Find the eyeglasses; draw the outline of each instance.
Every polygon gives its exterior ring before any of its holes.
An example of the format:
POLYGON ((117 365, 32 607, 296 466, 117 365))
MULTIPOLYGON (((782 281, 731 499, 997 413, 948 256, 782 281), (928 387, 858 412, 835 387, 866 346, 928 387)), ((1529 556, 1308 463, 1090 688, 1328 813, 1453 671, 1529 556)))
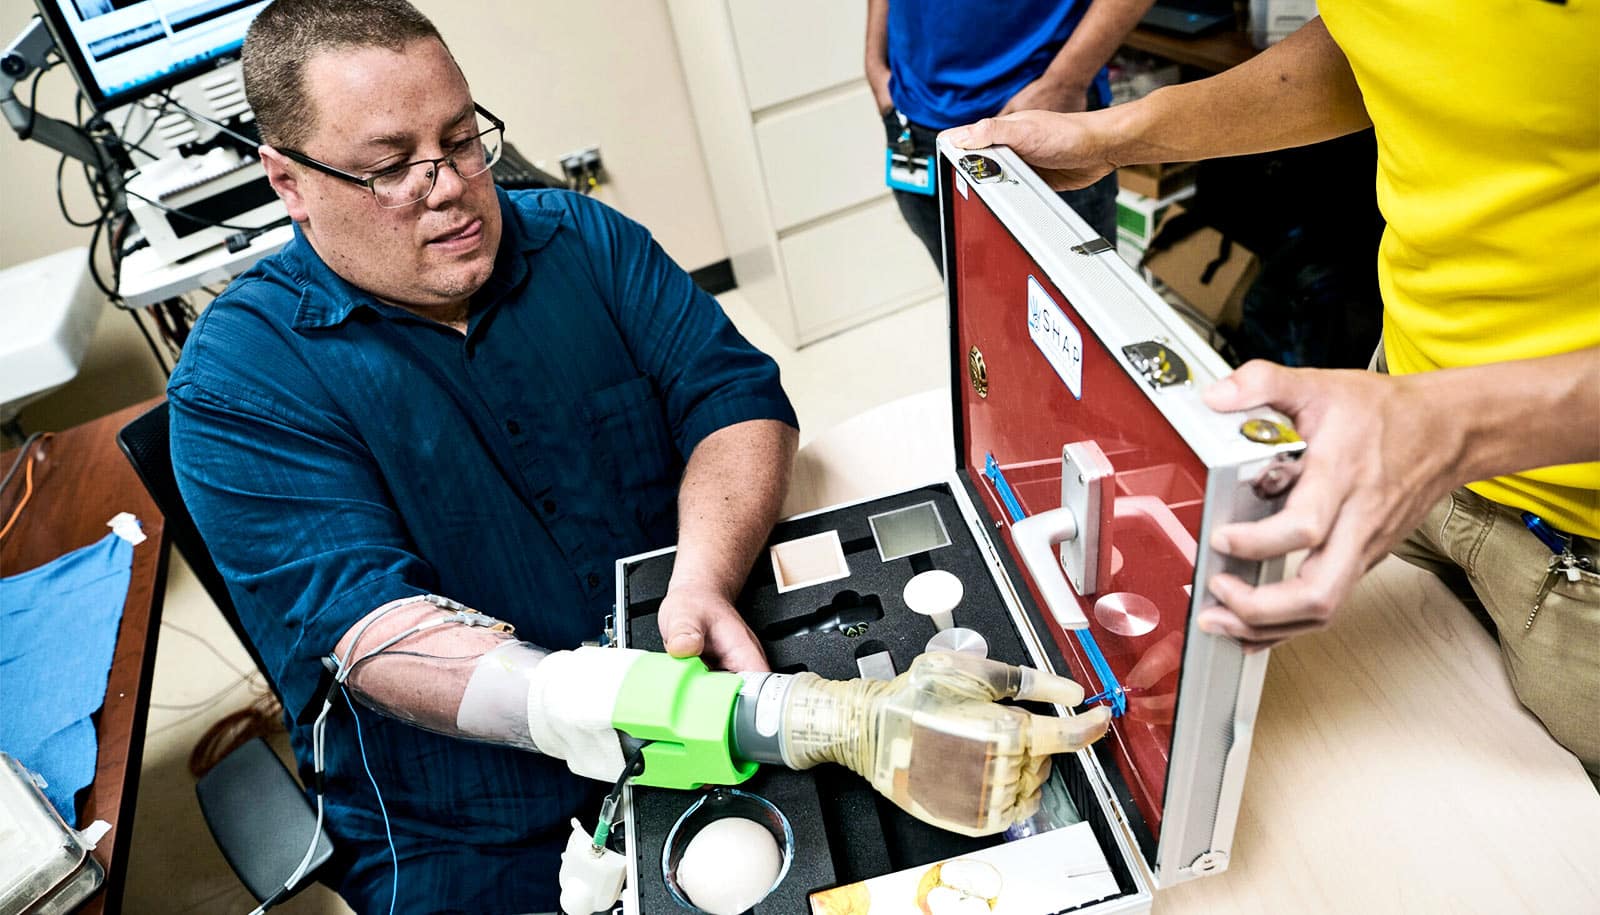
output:
POLYGON ((478 117, 476 134, 447 146, 445 156, 419 160, 384 169, 365 178, 342 170, 292 149, 276 148, 287 158, 320 172, 369 189, 381 208, 400 208, 421 201, 430 195, 436 183, 441 164, 448 164, 464 180, 475 178, 489 170, 502 157, 504 122, 475 102, 474 107, 478 117))

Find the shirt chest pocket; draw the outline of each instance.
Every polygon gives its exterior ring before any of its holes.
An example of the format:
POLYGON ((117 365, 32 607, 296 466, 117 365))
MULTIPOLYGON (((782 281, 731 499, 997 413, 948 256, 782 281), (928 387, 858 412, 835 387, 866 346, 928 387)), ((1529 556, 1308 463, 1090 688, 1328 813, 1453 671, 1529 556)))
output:
POLYGON ((598 469, 619 486, 618 496, 636 505, 642 522, 648 522, 661 513, 672 509, 683 465, 666 418, 663 406, 649 378, 639 377, 586 394, 583 403, 586 423, 591 439, 585 444, 598 469))

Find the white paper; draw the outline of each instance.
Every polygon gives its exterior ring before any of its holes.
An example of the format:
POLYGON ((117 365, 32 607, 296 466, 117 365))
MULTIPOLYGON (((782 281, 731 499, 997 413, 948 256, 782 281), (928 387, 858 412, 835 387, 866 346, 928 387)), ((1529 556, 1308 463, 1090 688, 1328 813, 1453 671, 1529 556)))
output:
POLYGON ((107 526, 117 535, 131 544, 136 546, 142 543, 147 539, 136 516, 130 513, 121 512, 107 522, 107 526))
POLYGON ((812 915, 881 915, 938 910, 939 895, 959 903, 976 903, 993 915, 1046 915, 1118 894, 1118 885, 1088 823, 1080 823, 973 852, 956 859, 912 868, 810 895, 812 915))

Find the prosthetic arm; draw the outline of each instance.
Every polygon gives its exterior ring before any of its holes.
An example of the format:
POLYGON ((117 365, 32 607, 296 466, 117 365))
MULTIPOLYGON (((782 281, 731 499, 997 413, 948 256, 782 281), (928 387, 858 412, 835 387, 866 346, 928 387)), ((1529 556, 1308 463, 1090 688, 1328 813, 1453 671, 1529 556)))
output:
POLYGON ((588 647, 554 653, 515 639, 508 627, 442 597, 397 601, 373 612, 339 642, 337 677, 359 701, 387 715, 452 736, 522 747, 563 759, 577 775, 616 781, 625 768, 624 743, 639 750, 644 769, 632 778, 636 784, 678 788, 743 782, 764 762, 804 769, 826 761, 845 765, 910 814, 940 827, 974 836, 997 832, 1035 812, 1052 755, 1081 748, 1104 734, 1110 717, 1104 708, 1062 717, 1037 715, 995 701, 1012 698, 1075 707, 1085 695, 1077 684, 1059 676, 977 657, 939 652, 923 655, 893 681, 827 681, 813 674, 739 674, 709 671, 700 660, 629 649, 588 647))

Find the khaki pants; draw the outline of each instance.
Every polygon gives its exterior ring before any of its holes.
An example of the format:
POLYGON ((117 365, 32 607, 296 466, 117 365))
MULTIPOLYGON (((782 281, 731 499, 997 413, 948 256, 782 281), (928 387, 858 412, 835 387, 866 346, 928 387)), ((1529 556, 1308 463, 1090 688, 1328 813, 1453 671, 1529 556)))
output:
MULTIPOLYGON (((1537 716, 1556 740, 1576 755, 1600 791, 1600 573, 1580 570, 1576 582, 1563 575, 1550 578, 1551 550, 1523 525, 1520 512, 1461 487, 1436 504, 1415 531, 1393 551, 1397 556, 1440 577, 1475 615, 1493 625, 1510 681, 1521 703, 1537 716), (1528 621, 1542 589, 1549 588, 1530 626, 1528 621)), ((1600 543, 1574 537, 1573 553, 1590 558, 1592 570, 1600 570, 1600 543)), ((1381 341, 1371 367, 1382 373, 1386 368, 1381 341)))
MULTIPOLYGON (((1464 488, 1455 491, 1435 505, 1412 535, 1393 550, 1398 557, 1438 575, 1475 614, 1492 622, 1510 680, 1522 704, 1535 714, 1557 741, 1575 754, 1600 790, 1600 573, 1581 571, 1576 582, 1561 574, 1549 583, 1550 550, 1521 523, 1520 511, 1491 501, 1464 488), (1551 586, 1530 626, 1527 622, 1539 593, 1547 584, 1551 586)), ((1595 568, 1600 568, 1594 542, 1575 541, 1575 553, 1588 552, 1595 568)))

